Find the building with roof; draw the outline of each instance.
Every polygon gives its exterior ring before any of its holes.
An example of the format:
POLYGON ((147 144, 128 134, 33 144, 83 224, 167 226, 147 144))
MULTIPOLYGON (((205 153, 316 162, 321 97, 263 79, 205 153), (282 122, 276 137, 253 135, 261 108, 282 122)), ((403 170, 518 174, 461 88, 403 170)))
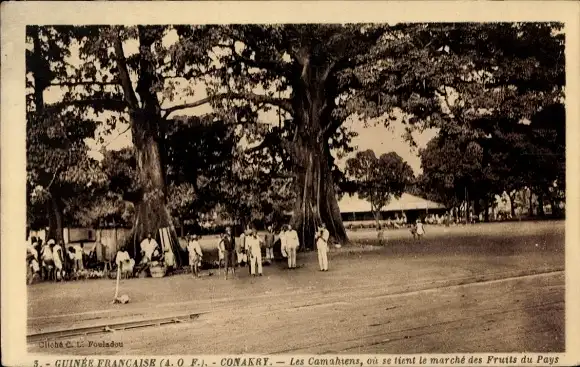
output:
MULTIPOLYGON (((445 213, 447 209, 445 205, 415 196, 404 192, 400 198, 392 198, 390 202, 380 210, 382 219, 393 219, 402 217, 404 215, 409 223, 413 222, 418 218, 422 218, 430 214, 436 214, 440 215, 445 213)), ((357 194, 353 195, 345 195, 340 199, 338 204, 340 209, 343 222, 366 221, 375 220, 374 216, 371 210, 371 205, 368 200, 359 198, 357 194)))

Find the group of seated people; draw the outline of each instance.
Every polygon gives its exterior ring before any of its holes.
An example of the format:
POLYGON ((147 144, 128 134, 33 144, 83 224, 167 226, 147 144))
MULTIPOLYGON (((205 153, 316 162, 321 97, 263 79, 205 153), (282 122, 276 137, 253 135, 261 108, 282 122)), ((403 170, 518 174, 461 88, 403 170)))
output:
POLYGON ((168 246, 163 250, 151 233, 148 233, 146 238, 140 243, 140 251, 141 259, 137 265, 135 261, 124 247, 120 248, 115 257, 115 262, 121 276, 126 278, 131 277, 136 273, 145 271, 151 266, 161 264, 166 268, 168 272, 172 271, 175 265, 175 258, 173 252, 168 246))

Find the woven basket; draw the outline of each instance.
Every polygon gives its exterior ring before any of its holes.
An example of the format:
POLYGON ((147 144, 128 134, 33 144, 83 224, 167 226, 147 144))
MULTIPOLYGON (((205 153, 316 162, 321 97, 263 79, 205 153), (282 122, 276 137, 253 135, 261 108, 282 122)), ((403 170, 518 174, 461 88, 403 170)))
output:
POLYGON ((161 278, 165 276, 166 272, 166 268, 163 266, 151 266, 150 269, 151 276, 154 278, 161 278))

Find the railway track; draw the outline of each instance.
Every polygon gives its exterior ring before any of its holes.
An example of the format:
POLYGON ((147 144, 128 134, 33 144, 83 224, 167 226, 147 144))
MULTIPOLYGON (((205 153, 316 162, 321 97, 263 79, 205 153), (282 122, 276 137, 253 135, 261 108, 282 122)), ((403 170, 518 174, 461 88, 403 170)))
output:
POLYGON ((45 332, 38 333, 27 335, 27 343, 31 344, 43 341, 57 339, 68 338, 98 334, 109 333, 113 332, 150 327, 159 327, 174 324, 179 324, 192 322, 202 314, 197 313, 174 317, 168 317, 153 319, 133 321, 104 324, 94 326, 45 332))
MULTIPOLYGON (((44 332, 34 333, 27 335, 27 343, 31 344, 54 339, 70 338, 101 334, 142 328, 159 327, 193 322, 202 315, 212 312, 224 311, 219 306, 217 309, 166 317, 133 321, 119 322, 113 322, 100 325, 44 332)), ((440 282, 429 282, 416 289, 403 289, 387 294, 373 294, 363 297, 371 299, 397 297, 403 295, 434 291, 439 289, 452 288, 489 283, 494 283, 534 277, 555 275, 564 273, 563 269, 546 269, 546 271, 538 272, 533 272, 516 275, 512 272, 498 272, 488 279, 477 277, 462 277, 447 279, 447 284, 436 284, 440 282)), ((315 299, 310 299, 310 303, 291 306, 286 301, 274 308, 270 306, 267 312, 278 312, 282 310, 291 311, 299 309, 347 304, 344 302, 336 302, 328 303, 324 302, 329 295, 325 294, 315 299)), ((244 307, 251 311, 257 307, 266 307, 263 305, 244 307)), ((292 350, 289 350, 275 353, 284 353, 292 350)))

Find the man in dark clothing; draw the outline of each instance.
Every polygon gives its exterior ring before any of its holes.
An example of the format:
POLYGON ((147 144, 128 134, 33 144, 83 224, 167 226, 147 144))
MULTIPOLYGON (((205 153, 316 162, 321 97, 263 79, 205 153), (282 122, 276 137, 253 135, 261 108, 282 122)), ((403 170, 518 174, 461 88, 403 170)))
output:
POLYGON ((225 279, 229 278, 228 277, 229 268, 233 269, 232 270, 235 276, 236 258, 235 243, 232 234, 231 228, 227 227, 224 235, 222 239, 225 253, 224 255, 225 261, 225 279))

